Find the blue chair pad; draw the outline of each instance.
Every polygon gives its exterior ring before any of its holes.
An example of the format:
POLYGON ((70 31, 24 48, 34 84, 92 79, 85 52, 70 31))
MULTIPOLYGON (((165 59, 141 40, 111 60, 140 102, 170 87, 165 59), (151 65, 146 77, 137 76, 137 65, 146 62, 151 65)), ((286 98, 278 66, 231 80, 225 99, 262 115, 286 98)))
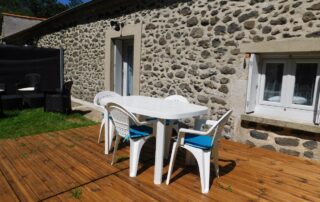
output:
POLYGON ((144 126, 140 126, 132 125, 134 126, 130 126, 130 131, 129 129, 130 134, 130 138, 134 139, 137 138, 145 137, 151 135, 153 132, 153 128, 148 126, 142 125, 144 126))
POLYGON ((213 147, 212 142, 213 137, 211 136, 197 135, 191 134, 187 134, 185 135, 184 144, 185 144, 201 149, 205 150, 209 150, 213 147))

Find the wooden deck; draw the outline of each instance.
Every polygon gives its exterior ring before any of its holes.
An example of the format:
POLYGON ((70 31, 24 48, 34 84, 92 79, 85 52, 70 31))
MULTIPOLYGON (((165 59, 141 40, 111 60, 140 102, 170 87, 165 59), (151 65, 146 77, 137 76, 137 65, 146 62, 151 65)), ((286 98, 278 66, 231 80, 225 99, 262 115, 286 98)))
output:
MULTIPOLYGON (((205 201, 320 201, 320 164, 290 156, 257 148, 252 148, 241 144, 223 140, 221 143, 219 164, 222 176, 217 180, 213 174, 210 193, 206 195, 200 193, 200 182, 197 167, 186 167, 183 162, 185 152, 178 153, 178 164, 173 175, 172 183, 168 186, 164 183, 158 186, 153 184, 154 141, 150 141, 143 149, 139 174, 136 178, 129 178, 128 173, 128 163, 129 147, 124 144, 118 154, 118 163, 114 166, 110 165, 111 155, 103 155, 103 144, 97 145, 98 126, 74 129, 21 138, 14 140, 0 140, 0 201, 67 201, 80 199, 86 201, 205 201)), ((163 179, 165 179, 168 165, 166 161, 163 179)))

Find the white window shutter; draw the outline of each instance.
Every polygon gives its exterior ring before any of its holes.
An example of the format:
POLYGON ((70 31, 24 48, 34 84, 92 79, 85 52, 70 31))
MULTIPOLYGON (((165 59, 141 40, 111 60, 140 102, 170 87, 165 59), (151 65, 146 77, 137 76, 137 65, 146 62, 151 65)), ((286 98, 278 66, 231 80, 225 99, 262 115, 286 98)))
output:
POLYGON ((255 54, 251 54, 249 62, 249 66, 248 83, 247 89, 246 104, 246 113, 250 113, 254 112, 255 106, 256 106, 256 102, 258 82, 258 68, 259 56, 255 54))
POLYGON ((316 107, 315 115, 315 119, 313 120, 315 120, 315 124, 320 124, 320 80, 317 82, 319 83, 318 86, 318 97, 317 102, 318 100, 316 107))
POLYGON ((122 62, 123 64, 122 57, 122 41, 120 40, 114 40, 114 79, 114 91, 119 94, 122 95, 122 62))

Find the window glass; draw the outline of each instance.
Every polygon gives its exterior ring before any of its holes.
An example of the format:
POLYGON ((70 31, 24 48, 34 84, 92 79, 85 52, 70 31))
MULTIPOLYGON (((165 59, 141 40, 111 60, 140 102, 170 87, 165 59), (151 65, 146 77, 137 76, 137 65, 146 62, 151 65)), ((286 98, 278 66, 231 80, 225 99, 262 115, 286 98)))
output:
POLYGON ((280 102, 281 98, 282 76, 283 78, 284 64, 282 63, 267 63, 266 65, 265 82, 265 86, 264 91, 263 100, 271 102, 280 102))
POLYGON ((311 106, 313 103, 313 99, 315 87, 317 71, 317 64, 315 63, 297 63, 295 76, 295 80, 294 93, 292 101, 293 104, 306 105, 311 106))

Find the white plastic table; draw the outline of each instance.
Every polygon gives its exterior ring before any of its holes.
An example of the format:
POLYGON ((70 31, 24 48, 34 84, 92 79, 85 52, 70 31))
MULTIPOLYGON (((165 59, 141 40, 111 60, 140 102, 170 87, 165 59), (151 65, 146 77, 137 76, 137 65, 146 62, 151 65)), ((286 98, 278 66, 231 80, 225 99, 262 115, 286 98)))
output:
MULTIPOLYGON (((181 119, 204 115, 208 113, 208 108, 206 107, 193 104, 183 103, 167 100, 160 98, 155 98, 143 96, 126 96, 122 97, 118 97, 102 99, 100 103, 105 106, 108 102, 113 102, 123 106, 132 113, 138 114, 146 116, 158 118, 157 124, 156 139, 155 169, 154 178, 154 184, 161 184, 162 180, 163 161, 164 155, 165 135, 165 124, 167 119, 172 120, 177 119, 181 119)), ((109 146, 107 134, 106 133, 105 140, 105 153, 107 154, 109 151, 109 146)), ((104 129, 108 132, 108 127, 104 129)))

